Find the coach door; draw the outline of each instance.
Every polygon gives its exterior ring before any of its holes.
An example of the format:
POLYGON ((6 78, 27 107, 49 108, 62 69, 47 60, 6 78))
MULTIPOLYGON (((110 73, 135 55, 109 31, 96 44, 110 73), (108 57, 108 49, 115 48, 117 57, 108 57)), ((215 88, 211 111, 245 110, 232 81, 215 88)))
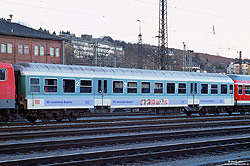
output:
POLYGON ((199 105, 198 90, 198 84, 199 86, 198 82, 191 82, 190 85, 190 96, 188 100, 188 105, 191 106, 195 106, 199 105))
POLYGON ((95 79, 95 86, 96 84, 95 93, 95 106, 102 106, 100 107, 110 106, 110 79, 95 79))

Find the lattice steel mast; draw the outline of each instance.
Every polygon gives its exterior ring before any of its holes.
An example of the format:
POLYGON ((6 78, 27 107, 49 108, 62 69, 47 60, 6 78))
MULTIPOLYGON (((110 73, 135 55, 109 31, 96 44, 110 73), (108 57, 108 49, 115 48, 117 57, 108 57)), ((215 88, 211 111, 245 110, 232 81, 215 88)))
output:
POLYGON ((160 69, 162 70, 166 70, 168 67, 168 63, 167 65, 168 59, 168 33, 167 16, 167 0, 159 0, 159 29, 158 42, 159 60, 160 69))

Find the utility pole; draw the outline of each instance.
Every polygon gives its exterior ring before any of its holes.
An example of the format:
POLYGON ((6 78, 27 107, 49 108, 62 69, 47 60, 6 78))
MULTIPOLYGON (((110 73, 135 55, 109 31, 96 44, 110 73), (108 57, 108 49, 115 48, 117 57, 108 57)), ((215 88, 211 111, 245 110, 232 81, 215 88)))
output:
POLYGON ((159 0, 159 28, 158 43, 159 59, 160 65, 160 69, 162 70, 166 70, 168 66, 168 33, 167 16, 167 0, 159 0))
POLYGON ((137 64, 137 68, 142 69, 143 68, 143 64, 142 49, 142 41, 141 26, 141 21, 140 20, 136 20, 139 22, 139 28, 138 43, 138 49, 137 64))
POLYGON ((184 41, 183 44, 183 71, 186 71, 186 45, 184 41))
POLYGON ((243 52, 239 51, 239 74, 242 74, 242 53, 243 52))

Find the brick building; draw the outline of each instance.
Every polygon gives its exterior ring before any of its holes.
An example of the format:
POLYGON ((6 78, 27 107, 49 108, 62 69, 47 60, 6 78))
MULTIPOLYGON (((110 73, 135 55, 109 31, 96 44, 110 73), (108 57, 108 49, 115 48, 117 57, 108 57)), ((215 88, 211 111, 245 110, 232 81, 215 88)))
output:
POLYGON ((13 64, 25 62, 30 62, 51 63, 55 63, 59 64, 63 62, 63 39, 57 36, 53 35, 30 28, 16 23, 11 23, 11 20, 5 21, 4 19, 0 19, 0 62, 10 63, 13 64))

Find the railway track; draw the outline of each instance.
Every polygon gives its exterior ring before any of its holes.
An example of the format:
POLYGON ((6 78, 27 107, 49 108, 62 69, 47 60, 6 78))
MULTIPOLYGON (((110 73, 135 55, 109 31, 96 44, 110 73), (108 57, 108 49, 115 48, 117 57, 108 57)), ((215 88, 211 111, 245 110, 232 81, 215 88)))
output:
POLYGON ((250 146, 250 137, 240 137, 238 138, 232 138, 212 140, 201 141, 193 142, 179 143, 167 145, 140 147, 119 149, 100 151, 81 153, 76 154, 60 155, 32 158, 16 160, 6 161, 0 161, 0 165, 10 166, 17 165, 36 165, 40 164, 53 165, 89 165, 101 165, 118 164, 134 162, 146 160, 150 160, 181 156, 200 155, 215 153, 219 153, 226 150, 247 150, 250 146))
MULTIPOLYGON (((165 161, 169 157, 171 158, 186 155, 200 154, 199 149, 207 150, 209 146, 220 146, 214 144, 204 147, 201 140, 207 138, 219 136, 223 137, 219 141, 228 140, 224 143, 221 143, 225 149, 230 135, 234 138, 250 133, 250 121, 248 116, 234 116, 230 117, 225 117, 179 118, 178 119, 150 118, 148 117, 144 118, 114 119, 110 122, 101 119, 97 119, 84 123, 69 123, 41 125, 13 126, 0 128, 0 157, 11 155, 31 155, 34 151, 38 156, 14 160, 6 159, 0 161, 0 165, 53 165, 99 165, 120 164, 134 162, 163 157, 165 161), (162 142, 164 144, 178 141, 183 142, 190 142, 189 146, 185 143, 174 143, 166 150, 167 146, 163 146, 155 145, 162 142), (63 155, 54 155, 52 151, 65 151, 69 154, 63 155), (107 146, 115 150, 98 150, 98 152, 90 149, 95 148, 103 149, 107 146), (137 147, 145 143, 148 149, 147 151, 144 147, 137 147), (120 149, 128 145, 133 148, 120 149), (71 154, 73 149, 77 149, 75 154, 71 154), (50 156, 43 156, 49 151, 50 156), (80 136, 83 138, 77 137, 69 138, 72 136, 80 136), (201 143, 200 147, 195 143, 201 143), (62 137, 68 136, 67 139, 62 137), (39 139, 34 141, 31 139, 39 139), (192 139, 196 141, 191 142, 192 139), (11 145, 8 141, 12 142, 11 145), (153 145, 149 146, 152 142, 153 145), (162 148, 162 150, 156 150, 162 148), (49 139, 51 137, 55 138, 49 139)), ((236 142, 230 142, 234 147, 229 144, 227 148, 229 151, 237 149, 246 149, 250 146, 250 140, 247 136, 243 138, 241 136, 236 142), (238 142, 242 143, 239 139, 249 143, 242 146, 238 142)), ((212 149, 212 152, 221 150, 212 149)), ((211 142, 210 140, 202 142, 211 142)))
POLYGON ((182 123, 201 122, 225 121, 244 120, 249 120, 250 116, 234 116, 216 117, 211 117, 188 118, 184 117, 180 118, 158 117, 134 118, 129 118, 107 119, 99 119, 79 121, 78 123, 63 123, 39 124, 25 124, 18 126, 8 126, 4 126, 0 127, 1 131, 0 134, 3 132, 31 131, 44 130, 67 129, 88 128, 104 127, 121 126, 127 126, 138 125, 139 123, 142 125, 164 124, 182 123))
POLYGON ((127 135, 119 136, 91 137, 93 138, 78 139, 58 141, 44 142, 28 143, 16 144, 0 145, 0 154, 23 153, 27 153, 31 151, 43 151, 61 149, 78 148, 82 147, 83 148, 96 146, 100 146, 117 144, 132 143, 136 143, 150 141, 158 141, 178 139, 188 139, 200 137, 205 137, 214 136, 244 134, 250 134, 250 127, 241 127, 243 128, 212 129, 202 130, 180 131, 167 132, 142 134, 127 135))
MULTIPOLYGON (((3 141, 11 140, 32 139, 50 137, 55 137, 76 136, 90 135, 105 134, 123 133, 130 132, 143 132, 152 131, 171 130, 197 128, 219 127, 228 126, 239 126, 248 125, 250 124, 250 120, 244 120, 240 121, 234 121, 232 124, 232 121, 221 121, 223 122, 218 121, 214 122, 215 121, 201 122, 184 123, 172 124, 165 124, 166 122, 162 123, 164 124, 158 122, 157 125, 153 125, 150 123, 142 123, 144 122, 139 123, 141 125, 138 125, 137 121, 137 126, 129 126, 122 124, 112 124, 113 127, 109 126, 109 128, 105 127, 101 128, 92 128, 73 130, 57 130, 37 132, 25 133, 27 132, 19 133, 10 133, 0 134, 0 140, 3 141), (122 125, 122 128, 117 126, 122 125)), ((98 127, 100 127, 99 124, 98 127)), ((152 123, 155 124, 157 123, 152 123)))

